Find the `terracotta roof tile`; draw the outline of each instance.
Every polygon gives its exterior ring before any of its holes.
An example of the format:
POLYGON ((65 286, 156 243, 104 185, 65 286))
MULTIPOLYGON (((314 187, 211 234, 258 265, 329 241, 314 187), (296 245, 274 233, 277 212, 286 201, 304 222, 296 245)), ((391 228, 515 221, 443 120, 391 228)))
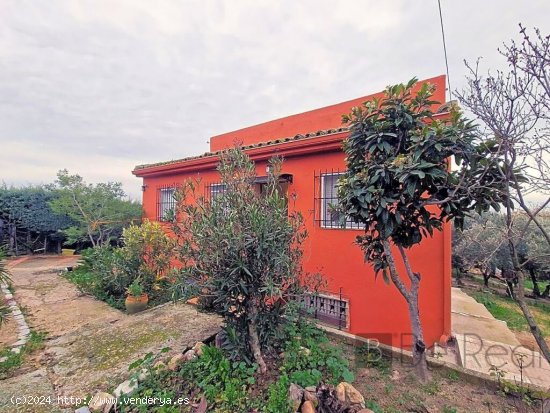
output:
MULTIPOLYGON (((293 141, 300 140, 344 132, 346 132, 350 129, 347 127, 334 128, 336 129, 321 130, 304 134, 298 134, 292 137, 283 138, 241 146, 241 149, 246 150, 261 147, 272 146, 293 141)), ((220 155, 224 151, 217 151, 215 152, 207 152, 201 155, 193 156, 179 159, 156 163, 139 165, 134 168, 136 170, 140 170, 155 167, 180 163, 197 159, 220 155)))

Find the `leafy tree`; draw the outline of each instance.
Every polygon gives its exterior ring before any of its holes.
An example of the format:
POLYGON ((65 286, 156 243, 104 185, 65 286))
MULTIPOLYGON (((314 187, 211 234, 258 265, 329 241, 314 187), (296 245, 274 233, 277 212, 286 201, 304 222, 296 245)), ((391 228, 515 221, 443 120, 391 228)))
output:
POLYGON ((502 201, 496 190, 480 191, 486 182, 494 180, 494 172, 490 168, 483 174, 478 173, 479 166, 487 162, 481 148, 476 147, 475 127, 454 107, 448 121, 441 121, 434 118, 432 95, 434 90, 432 85, 424 84, 413 94, 416 78, 407 83, 388 87, 383 98, 365 102, 363 106, 354 108, 350 114, 343 117, 343 121, 350 124, 351 132, 344 144, 348 171, 339 180, 340 207, 345 216, 365 225, 365 234, 357 237, 356 243, 362 248, 366 260, 372 264, 376 273, 382 272, 385 282, 392 281, 407 303, 413 337, 413 355, 418 377, 423 381, 429 377, 426 360, 424 336, 420 318, 418 298, 421 275, 412 268, 408 257, 409 249, 442 228, 445 221, 454 219, 457 225, 461 226, 468 211, 485 211, 502 201), (396 253, 404 263, 406 278, 399 274, 396 265, 396 253), (451 171, 449 159, 454 155, 458 167, 451 171))
POLYGON ((550 231, 542 224, 541 215, 547 212, 550 200, 550 36, 545 36, 536 28, 533 35, 520 25, 521 43, 511 42, 499 50, 508 65, 507 70, 481 73, 479 69, 479 60, 476 66, 466 64, 470 71, 466 89, 457 93, 462 104, 478 117, 486 128, 483 138, 485 146, 491 150, 493 156, 501 159, 498 170, 500 180, 506 183, 500 190, 505 199, 506 241, 508 245, 514 276, 518 278, 518 288, 514 296, 544 357, 550 362, 550 349, 525 299, 524 278, 531 261, 522 257, 521 246, 518 242, 531 227, 536 227, 545 241, 546 252, 550 247, 550 231), (526 223, 520 227, 516 226, 514 215, 517 206, 529 217, 526 223), (541 201, 536 207, 528 201, 528 194, 536 194, 541 201))
POLYGON ((303 218, 299 212, 287 212, 287 200, 278 185, 281 159, 272 159, 268 182, 262 194, 254 189, 255 170, 254 165, 243 151, 236 149, 222 153, 218 168, 225 190, 211 201, 197 192, 197 182, 187 181, 177 193, 177 205, 173 228, 178 241, 179 259, 182 264, 182 281, 185 288, 211 298, 213 310, 224 317, 227 339, 225 347, 233 357, 256 362, 261 372, 265 374, 267 368, 264 358, 265 351, 270 351, 282 336, 282 325, 289 310, 301 292, 306 279, 302 269, 302 245, 307 235, 303 227, 303 218))
POLYGON ((67 216, 54 213, 48 204, 55 198, 55 193, 45 187, 37 186, 32 186, 20 188, 10 188, 0 186, 0 218, 7 233, 9 241, 10 251, 17 252, 20 243, 31 252, 35 250, 38 241, 45 253, 48 247, 48 241, 60 242, 64 238, 60 231, 67 228, 72 223, 67 216))
MULTIPOLYGON (((481 216, 476 216, 466 219, 463 231, 456 231, 453 237, 453 257, 460 257, 465 266, 470 268, 475 267, 481 270, 485 283, 488 288, 490 278, 494 278, 507 284, 509 296, 514 297, 514 284, 512 280, 516 279, 508 242, 506 215, 498 213, 486 213, 481 216), (497 274, 500 269, 501 277, 497 274)), ((550 259, 544 238, 536 226, 530 226, 525 233, 514 232, 514 242, 518 247, 518 256, 533 283, 533 298, 542 297, 549 293, 550 291, 540 291, 538 280, 547 278, 550 273, 550 259)), ((514 228, 523 228, 530 218, 525 214, 518 212, 513 215, 514 228)), ((550 227, 550 217, 538 216, 542 226, 550 227)))
POLYGON ((68 244, 84 241, 89 241, 94 247, 107 243, 121 236, 123 228, 133 222, 141 221, 142 209, 138 203, 125 199, 125 195, 120 182, 112 182, 93 184, 87 184, 80 175, 70 175, 66 169, 58 172, 57 178, 54 188, 58 196, 49 203, 54 212, 68 216, 73 221, 73 225, 63 231, 67 239, 68 244))

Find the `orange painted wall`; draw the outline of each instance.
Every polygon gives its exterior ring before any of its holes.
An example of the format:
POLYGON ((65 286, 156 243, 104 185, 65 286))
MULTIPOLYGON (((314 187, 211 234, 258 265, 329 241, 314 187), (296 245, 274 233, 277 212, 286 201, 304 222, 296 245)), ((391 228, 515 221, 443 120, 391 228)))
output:
MULTIPOLYGON (((348 113, 352 107, 359 106, 366 101, 375 97, 380 98, 384 94, 380 92, 348 101, 271 121, 234 131, 211 137, 210 142, 210 148, 212 152, 220 150, 235 145, 235 143, 245 145, 277 139, 323 130, 340 127, 342 114, 348 113)), ((442 103, 445 103, 445 75, 423 80, 417 84, 417 89, 425 82, 429 82, 436 85, 437 91, 434 98, 442 103)))
MULTIPOLYGON (((410 333, 409 317, 404 299, 393 285, 386 285, 381 276, 376 280, 372 268, 364 262, 361 251, 354 243, 355 237, 362 231, 346 229, 323 229, 318 222, 314 222, 314 210, 319 208, 314 199, 315 185, 321 185, 314 177, 315 172, 333 169, 345 170, 344 153, 339 148, 311 154, 286 156, 283 166, 283 173, 293 174, 293 183, 288 186, 289 208, 301 211, 305 218, 309 236, 305 245, 304 264, 307 271, 321 271, 328 283, 327 291, 338 294, 341 288, 345 298, 349 299, 350 323, 347 331, 357 335, 379 338, 382 342, 398 347, 408 347, 411 337, 403 336, 410 333), (292 194, 297 194, 293 202, 292 194)), ((450 333, 451 239, 450 226, 445 226, 444 231, 435 233, 433 238, 425 240, 411 251, 411 261, 414 270, 422 274, 420 294, 420 312, 427 344, 431 345, 450 333)), ((218 182, 220 177, 213 168, 196 172, 181 172, 181 163, 179 172, 176 164, 171 171, 163 171, 153 176, 147 176, 147 171, 136 173, 144 176, 145 190, 143 194, 143 202, 146 218, 156 220, 157 188, 162 185, 169 185, 200 176, 204 184, 218 182)), ((256 132, 252 136, 267 136, 272 132, 270 123, 255 126, 256 132)), ((440 85, 439 94, 436 98, 444 102, 444 76, 435 78, 440 85)), ((256 165, 257 175, 265 175, 266 160, 258 160, 256 165)), ((309 131, 325 128, 317 123, 308 124, 304 127, 309 131)), ((348 111, 340 108, 340 114, 348 111)), ((218 142, 230 143, 227 139, 218 142)), ((281 144, 275 151, 285 146, 281 144)))

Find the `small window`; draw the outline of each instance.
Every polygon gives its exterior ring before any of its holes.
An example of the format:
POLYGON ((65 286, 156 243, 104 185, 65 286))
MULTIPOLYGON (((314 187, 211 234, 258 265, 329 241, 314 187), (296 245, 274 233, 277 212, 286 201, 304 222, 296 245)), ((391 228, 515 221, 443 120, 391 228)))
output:
POLYGON ((157 219, 160 221, 168 221, 171 216, 175 210, 176 202, 174 195, 175 195, 175 187, 164 187, 158 189, 157 215, 157 219))
POLYGON ((219 197, 224 194, 226 190, 226 186, 225 184, 217 183, 218 184, 213 184, 209 185, 210 199, 213 200, 219 197))
POLYGON ((336 297, 323 294, 305 294, 302 299, 302 307, 304 311, 312 317, 322 322, 339 328, 340 329, 349 327, 349 301, 340 297, 336 297))
POLYGON ((344 227, 341 222, 342 213, 337 210, 339 202, 337 192, 337 184, 339 177, 344 173, 340 172, 329 173, 321 174, 321 195, 320 199, 321 203, 320 219, 321 227, 326 228, 362 229, 362 225, 360 223, 356 223, 349 218, 346 219, 344 227))

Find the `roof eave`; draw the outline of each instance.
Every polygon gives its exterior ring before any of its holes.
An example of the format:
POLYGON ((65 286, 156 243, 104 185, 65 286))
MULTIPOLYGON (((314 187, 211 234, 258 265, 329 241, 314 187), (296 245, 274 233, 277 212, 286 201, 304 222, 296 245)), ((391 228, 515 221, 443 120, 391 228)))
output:
MULTIPOLYGON (((313 153, 318 153, 330 151, 341 150, 342 142, 349 133, 349 130, 336 133, 274 144, 264 146, 245 149, 245 153, 254 161, 260 161, 269 159, 275 155, 280 155, 284 157, 290 157, 313 153)), ((149 177, 166 175, 176 173, 183 173, 214 169, 217 165, 219 161, 219 155, 208 156, 155 166, 139 168, 134 169, 131 173, 138 177, 149 177)))

